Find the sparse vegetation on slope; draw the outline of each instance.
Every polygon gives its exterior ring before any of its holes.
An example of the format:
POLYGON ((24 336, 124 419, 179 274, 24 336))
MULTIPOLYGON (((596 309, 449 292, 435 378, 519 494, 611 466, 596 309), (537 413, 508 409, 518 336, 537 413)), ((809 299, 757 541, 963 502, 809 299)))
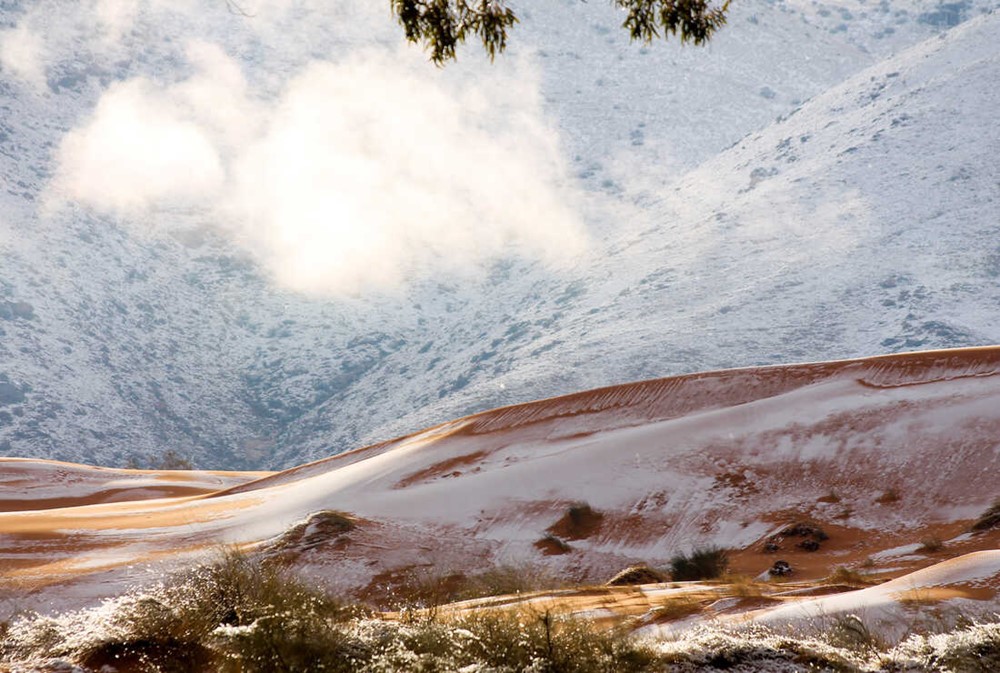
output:
POLYGON ((715 579, 722 576, 728 568, 728 552, 724 549, 715 547, 694 550, 689 554, 677 554, 670 560, 670 570, 671 578, 675 581, 686 581, 715 579))
MULTIPOLYGON (((912 635, 896 646, 857 615, 848 615, 831 624, 822 637, 773 631, 757 626, 731 630, 708 623, 669 640, 639 639, 621 630, 599 627, 595 621, 520 607, 459 613, 444 611, 407 611, 393 620, 342 604, 271 563, 229 553, 218 562, 186 574, 155 589, 114 599, 95 609, 49 617, 26 617, 15 620, 6 631, 0 630, 0 670, 29 670, 58 658, 64 671, 76 665, 89 672, 112 666, 117 671, 200 672, 236 673, 318 671, 370 673, 441 671, 476 673, 623 673, 730 670, 772 672, 836 671, 865 673, 915 671, 991 671, 1000 669, 1000 624, 968 623, 947 633, 912 635)), ((698 613, 698 601, 679 595, 647 624, 669 621, 698 613)))
POLYGON ((972 531, 984 531, 1000 526, 1000 498, 996 498, 991 505, 979 518, 972 526, 972 531))

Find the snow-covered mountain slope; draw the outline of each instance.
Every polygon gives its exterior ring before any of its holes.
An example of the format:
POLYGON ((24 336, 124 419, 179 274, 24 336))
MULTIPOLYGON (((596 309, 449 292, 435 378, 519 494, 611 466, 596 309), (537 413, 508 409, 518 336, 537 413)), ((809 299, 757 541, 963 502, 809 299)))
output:
POLYGON ((40 591, 36 598, 85 597, 117 593, 121 583, 159 577, 142 569, 144 563, 183 559, 226 544, 255 545, 344 590, 358 592, 397 572, 422 566, 470 572, 502 562, 541 565, 578 580, 596 581, 635 561, 663 563, 678 551, 714 544, 738 550, 733 562, 740 571, 757 575, 776 559, 762 544, 771 540, 803 579, 824 577, 837 565, 868 563, 868 573, 926 566, 932 559, 915 548, 930 534, 941 538, 948 556, 995 546, 998 533, 963 534, 995 497, 1000 421, 1000 347, 917 353, 828 363, 709 372, 603 389, 477 414, 393 441, 357 450, 205 495, 0 514, 0 563, 7 579, 40 591), (799 550, 794 534, 780 531, 803 520, 827 530, 819 551, 799 550))
MULTIPOLYGON (((997 342, 994 245, 997 219, 995 166, 997 66, 996 15, 981 16, 840 84, 843 79, 939 31, 992 8, 994 4, 737 3, 728 28, 708 50, 629 45, 610 6, 553 2, 525 8, 512 50, 540 68, 540 93, 582 196, 592 250, 575 264, 558 270, 517 258, 502 258, 470 274, 424 273, 399 292, 336 299, 303 296, 275 287, 243 247, 197 227, 211 214, 173 206, 141 216, 168 233, 148 233, 125 215, 107 217, 75 204, 50 213, 43 204, 57 169, 56 151, 67 132, 82 126, 110 83, 142 76, 167 85, 189 74, 178 35, 222 45, 265 97, 314 59, 338 60, 358 48, 399 39, 390 23, 371 36, 335 20, 343 6, 298 4, 275 25, 243 21, 226 12, 147 8, 107 51, 85 31, 89 10, 40 12, 54 43, 41 90, 32 89, 6 67, 0 75, 0 371, 0 453, 113 464, 173 447, 204 467, 288 466, 478 410, 599 385, 700 369, 997 342), (834 86, 793 116, 713 158, 718 151, 834 86)), ((494 72, 471 55, 441 76, 466 84, 494 72)), ((29 20, 32 6, 12 3, 1 19, 12 29, 29 20)))
MULTIPOLYGON (((388 434, 449 415, 460 399, 472 410, 507 401, 662 374, 745 364, 798 361, 921 348, 997 343, 997 236, 1000 225, 1000 177, 993 157, 1000 142, 1000 127, 991 112, 1000 104, 1000 45, 994 39, 1000 20, 995 14, 971 22, 859 74, 691 172, 666 191, 647 191, 637 195, 647 216, 619 227, 619 236, 570 278, 535 284, 520 305, 503 305, 499 320, 484 307, 475 307, 481 320, 453 327, 448 359, 435 354, 426 365, 437 381, 429 391, 420 378, 399 377, 400 368, 417 369, 440 343, 412 344, 365 377, 415 411, 387 424, 388 434), (620 232, 641 225, 631 237, 620 232)), ((331 426, 342 407, 333 403, 314 412, 331 426)), ((309 445, 304 432, 288 444, 309 445)))

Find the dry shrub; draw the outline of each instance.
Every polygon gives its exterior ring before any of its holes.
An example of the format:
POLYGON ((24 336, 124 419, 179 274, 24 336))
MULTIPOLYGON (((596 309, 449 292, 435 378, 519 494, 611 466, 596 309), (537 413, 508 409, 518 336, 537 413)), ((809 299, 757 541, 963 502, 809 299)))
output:
POLYGON ((468 577, 457 598, 462 600, 493 596, 516 594, 564 587, 566 583, 556 577, 548 570, 542 567, 526 564, 522 565, 502 565, 468 577))
POLYGON ((674 621, 688 617, 701 611, 702 607, 701 603, 690 596, 683 595, 673 597, 669 597, 662 603, 653 608, 645 619, 649 620, 653 623, 662 623, 674 621))
POLYGON ((991 506, 987 509, 971 527, 971 531, 985 531, 1000 526, 1000 498, 996 498, 993 502, 991 506))
POLYGON ((438 574, 415 568, 393 578, 392 598, 385 606, 396 610, 433 608, 453 602, 493 596, 523 593, 545 589, 561 588, 565 584, 543 568, 526 564, 522 565, 504 565, 469 575, 462 572, 446 572, 438 574))
POLYGON ((459 620, 456 625, 474 634, 467 650, 470 664, 484 664, 492 670, 549 671, 564 673, 593 673, 611 671, 626 673, 660 669, 656 666, 657 658, 653 652, 623 633, 596 629, 592 622, 576 619, 558 618, 551 613, 514 613, 480 612, 459 620))
POLYGON ((875 583, 864 574, 844 566, 837 566, 829 576, 825 579, 826 583, 844 585, 854 587, 862 587, 869 586, 875 583))
POLYGON ((917 551, 924 553, 935 553, 940 551, 945 547, 941 539, 935 536, 929 536, 921 539, 921 544, 917 551))
POLYGON ((833 645, 864 654, 873 655, 886 647, 884 641, 872 631, 862 619, 855 615, 847 615, 836 620, 832 626, 827 632, 827 640, 833 645))
POLYGON ((689 554, 678 554, 671 558, 669 565, 672 581, 691 581, 715 579, 722 576, 728 568, 728 550, 716 547, 708 547, 695 550, 689 554))
POLYGON ((12 658, 33 659, 57 657, 72 660, 96 671, 106 665, 122 671, 154 671, 176 673, 214 671, 250 673, 258 671, 291 672, 323 670, 340 671, 345 643, 341 623, 359 613, 306 584, 281 567, 230 550, 216 563, 195 569, 150 592, 124 596, 99 609, 68 614, 59 618, 38 617, 15 626, 8 640, 12 658))

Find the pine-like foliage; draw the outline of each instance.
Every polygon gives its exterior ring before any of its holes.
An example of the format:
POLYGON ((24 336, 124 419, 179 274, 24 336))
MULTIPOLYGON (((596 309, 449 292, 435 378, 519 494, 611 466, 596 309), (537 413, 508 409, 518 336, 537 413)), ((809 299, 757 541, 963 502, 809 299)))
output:
MULTIPOLYGON (((479 39, 491 60, 506 48, 507 30, 519 21, 512 9, 502 0, 390 0, 392 9, 402 26, 408 41, 424 45, 429 51, 431 60, 439 65, 456 58, 456 47, 471 35, 479 39)), ((649 43, 655 38, 675 36, 683 43, 704 44, 725 22, 730 0, 719 6, 714 6, 706 0, 613 0, 614 4, 627 14, 623 26, 633 39, 649 43)))

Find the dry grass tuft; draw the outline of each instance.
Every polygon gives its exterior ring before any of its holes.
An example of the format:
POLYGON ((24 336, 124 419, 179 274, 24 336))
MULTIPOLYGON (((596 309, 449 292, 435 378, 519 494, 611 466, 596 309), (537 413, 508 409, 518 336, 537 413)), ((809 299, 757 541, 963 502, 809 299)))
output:
POLYGON ((864 574, 845 566, 837 566, 834 570, 824 581, 830 584, 836 584, 857 587, 863 587, 870 586, 877 583, 864 574))
POLYGON ((936 553, 944 549, 944 544, 941 539, 935 536, 929 536, 921 539, 921 545, 917 550, 918 552, 925 553, 936 553))
POLYGON ((728 568, 728 550, 716 547, 709 547, 701 549, 697 549, 689 554, 678 554, 671 558, 669 566, 672 581, 692 581, 716 579, 722 576, 728 568))
POLYGON ((971 531, 985 531, 1000 526, 1000 498, 996 498, 991 505, 979 518, 971 527, 971 531))

